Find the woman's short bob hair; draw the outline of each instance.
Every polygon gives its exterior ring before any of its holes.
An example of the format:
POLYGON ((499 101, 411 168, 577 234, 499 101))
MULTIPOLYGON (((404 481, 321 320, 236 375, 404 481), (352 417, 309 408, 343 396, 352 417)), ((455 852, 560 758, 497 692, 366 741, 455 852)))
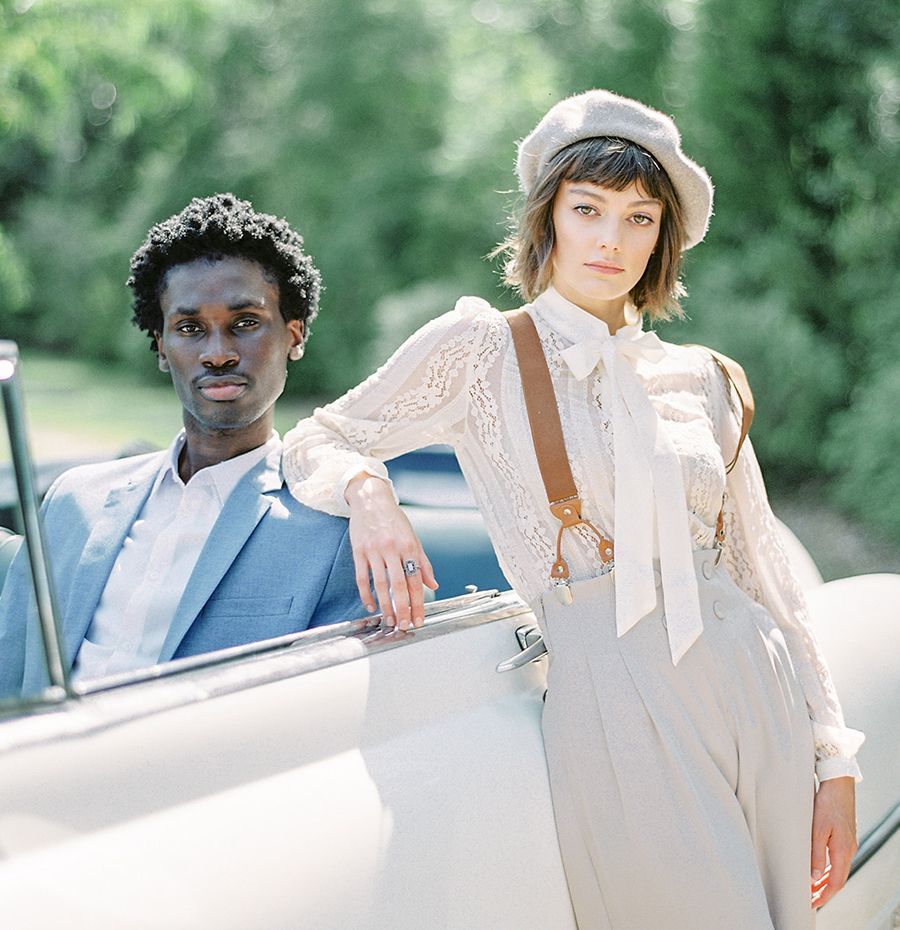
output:
POLYGON ((588 181, 620 192, 634 182, 647 196, 660 200, 663 206, 659 239, 644 274, 629 294, 635 308, 648 314, 651 320, 683 315, 678 301, 685 293, 679 277, 684 239, 683 213, 676 192, 668 176, 651 154, 633 142, 615 137, 594 137, 581 140, 563 149, 552 158, 543 177, 539 179, 527 196, 517 222, 508 238, 491 255, 505 254, 504 280, 527 300, 532 300, 550 285, 552 277, 552 256, 555 240, 552 216, 555 197, 562 181, 588 181))

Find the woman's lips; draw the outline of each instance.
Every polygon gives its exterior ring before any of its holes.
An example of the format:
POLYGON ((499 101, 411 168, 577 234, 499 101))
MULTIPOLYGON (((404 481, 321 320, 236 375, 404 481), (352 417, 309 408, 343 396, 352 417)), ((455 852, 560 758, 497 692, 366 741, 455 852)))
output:
POLYGON ((602 263, 587 263, 587 267, 599 272, 599 273, 613 275, 623 273, 624 269, 618 266, 602 263))

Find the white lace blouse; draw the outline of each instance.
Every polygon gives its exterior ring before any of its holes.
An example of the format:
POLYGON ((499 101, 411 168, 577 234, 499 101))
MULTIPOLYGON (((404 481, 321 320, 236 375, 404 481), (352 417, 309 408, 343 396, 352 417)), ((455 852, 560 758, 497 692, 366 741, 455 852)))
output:
MULTIPOLYGON (((552 287, 526 308, 534 320, 547 357, 574 478, 584 503, 583 516, 616 540, 617 581, 621 582, 623 535, 631 552, 652 545, 640 558, 659 558, 665 599, 691 596, 680 588, 677 568, 682 540, 688 549, 712 548, 724 490, 726 538, 722 561, 738 586, 773 615, 782 630, 806 697, 814 735, 819 779, 860 775, 855 756, 864 734, 846 727, 831 677, 809 625, 804 599, 785 556, 752 446, 748 439, 726 483, 724 461, 732 456, 740 432, 729 387, 707 352, 661 342, 641 331, 639 316, 610 336, 605 324, 561 297, 552 287), (648 467, 646 480, 665 485, 665 493, 643 494, 648 531, 624 526, 625 514, 631 519, 635 482, 632 470, 616 472, 616 450, 625 440, 625 409, 632 412, 637 400, 626 393, 629 386, 643 388, 641 400, 663 427, 657 434, 680 468, 648 467), (679 515, 665 510, 676 497, 681 503, 679 515)), ((283 468, 293 494, 306 505, 337 515, 350 514, 343 495, 347 482, 361 471, 388 478, 383 460, 431 443, 451 444, 483 515, 502 568, 512 587, 533 607, 553 584, 550 578, 559 524, 550 512, 534 452, 510 330, 501 313, 479 298, 463 297, 453 310, 422 327, 369 379, 301 422, 285 436, 283 468)), ((573 582, 603 572, 594 537, 581 526, 565 534, 564 549, 573 582)), ((699 632, 686 620, 681 644, 671 644, 675 662, 699 632)), ((648 459, 660 461, 649 442, 648 459)), ((627 427, 637 436, 630 415, 627 427)))

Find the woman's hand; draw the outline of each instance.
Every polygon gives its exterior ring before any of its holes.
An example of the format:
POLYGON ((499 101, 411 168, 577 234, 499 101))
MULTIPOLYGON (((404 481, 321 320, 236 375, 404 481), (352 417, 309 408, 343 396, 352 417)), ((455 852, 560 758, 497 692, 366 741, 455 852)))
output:
POLYGON ((349 531, 356 573, 356 580, 362 602, 369 612, 374 612, 375 605, 370 584, 370 574, 385 625, 405 630, 411 626, 420 627, 424 622, 424 600, 423 583, 433 590, 438 587, 431 565, 408 519, 394 499, 390 486, 380 478, 362 472, 348 483, 345 494, 351 510, 349 531), (411 559, 418 563, 420 569, 410 576, 405 573, 403 563, 411 559))
POLYGON ((843 887, 847 880, 852 858, 858 848, 856 828, 855 795, 855 782, 852 777, 846 776, 826 780, 820 783, 814 802, 812 829, 811 867, 812 871, 812 908, 819 908, 829 900, 843 887), (826 848, 830 865, 826 868, 826 848))

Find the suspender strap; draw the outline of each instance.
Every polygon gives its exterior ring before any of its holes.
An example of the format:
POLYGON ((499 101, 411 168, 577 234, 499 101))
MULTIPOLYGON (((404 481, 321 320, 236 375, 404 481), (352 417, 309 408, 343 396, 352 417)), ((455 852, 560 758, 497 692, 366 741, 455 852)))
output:
POLYGON ((510 326, 519 367, 535 452, 548 499, 551 504, 576 497, 578 494, 569 464, 555 395, 541 342, 532 319, 525 310, 515 310, 504 315, 510 326))
POLYGON ((747 437, 755 412, 755 402, 744 370, 737 362, 718 352, 705 347, 697 346, 708 351, 719 368, 723 373, 727 381, 734 389, 741 404, 741 428, 739 440, 732 459, 726 466, 726 473, 730 473, 736 464, 742 447, 747 437))
MULTIPOLYGON (((580 524, 592 531, 598 540, 598 550, 603 563, 610 563, 614 557, 614 543, 581 515, 582 505, 570 468, 556 398, 543 348, 532 318, 524 309, 506 313, 518 362, 531 433, 539 468, 551 511, 561 524, 557 537, 556 560, 551 571, 551 578, 558 582, 566 582, 569 577, 568 565, 560 552, 563 530, 580 524)), ((734 468, 750 428, 755 410, 754 399, 742 367, 726 356, 702 346, 695 346, 708 352, 735 391, 741 404, 741 427, 739 440, 733 458, 726 466, 726 474, 734 468)), ((716 537, 720 546, 724 540, 724 501, 717 518, 716 537)))
POLYGON ((551 512, 561 523, 557 536, 556 559, 551 570, 551 579, 564 582, 570 577, 568 565, 561 552, 562 535, 564 530, 580 524, 586 526, 597 538, 599 555, 604 564, 611 562, 614 556, 614 543, 582 516, 582 504, 570 468, 556 398, 542 345, 532 319, 525 310, 517 310, 506 314, 516 352, 534 447, 551 512))
MULTIPOLYGON (((725 467, 726 475, 735 467, 742 447, 747 437, 755 411, 755 402, 744 370, 738 363, 726 356, 707 347, 695 345, 695 347, 710 353, 714 361, 725 377, 726 381, 734 390, 741 405, 741 423, 739 439, 732 459, 725 467)), ((717 517, 715 536, 718 547, 722 547, 726 538, 724 522, 724 494, 723 501, 717 517)))

